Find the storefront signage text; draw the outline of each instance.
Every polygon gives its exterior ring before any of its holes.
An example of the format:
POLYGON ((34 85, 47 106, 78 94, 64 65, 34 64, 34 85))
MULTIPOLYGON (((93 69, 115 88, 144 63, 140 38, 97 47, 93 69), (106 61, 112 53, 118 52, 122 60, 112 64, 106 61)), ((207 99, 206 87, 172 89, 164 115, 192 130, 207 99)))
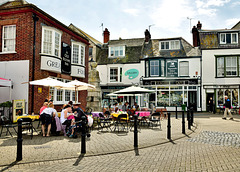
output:
POLYGON ((167 62, 167 77, 178 77, 178 60, 167 60, 166 64, 167 62))
POLYGON ((62 51, 61 55, 62 59, 61 64, 62 68, 61 69, 62 73, 69 74, 71 73, 71 47, 67 44, 63 43, 62 46, 62 51))
POLYGON ((41 70, 45 70, 54 72, 59 73, 61 73, 61 60, 58 58, 56 58, 48 56, 41 56, 41 70))
POLYGON ((128 79, 130 79, 130 80, 135 78, 139 75, 139 71, 136 69, 130 69, 125 72, 125 76, 129 76, 128 79))

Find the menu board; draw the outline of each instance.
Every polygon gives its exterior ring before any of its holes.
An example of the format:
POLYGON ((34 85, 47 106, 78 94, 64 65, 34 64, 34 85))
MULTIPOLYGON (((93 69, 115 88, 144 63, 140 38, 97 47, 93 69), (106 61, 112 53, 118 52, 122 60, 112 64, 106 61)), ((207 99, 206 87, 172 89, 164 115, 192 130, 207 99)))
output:
POLYGON ((166 64, 167 68, 167 77, 178 77, 178 60, 176 59, 177 60, 173 59, 175 60, 167 60, 166 62, 167 66, 166 64))

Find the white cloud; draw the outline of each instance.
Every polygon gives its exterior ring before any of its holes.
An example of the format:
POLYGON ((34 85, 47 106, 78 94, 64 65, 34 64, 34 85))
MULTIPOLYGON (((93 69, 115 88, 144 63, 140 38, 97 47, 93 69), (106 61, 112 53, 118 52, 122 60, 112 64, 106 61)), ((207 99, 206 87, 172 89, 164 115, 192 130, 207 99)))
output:
POLYGON ((225 4, 230 2, 230 0, 197 0, 196 3, 198 8, 208 8, 212 6, 213 8, 213 6, 218 7, 225 5, 225 4))
POLYGON ((240 21, 240 18, 233 18, 226 20, 225 23, 228 28, 231 28, 235 25, 240 21))
POLYGON ((135 16, 138 16, 139 12, 139 11, 140 10, 136 9, 131 8, 133 9, 128 8, 130 9, 124 9, 123 11, 128 14, 135 16))
POLYGON ((214 9, 208 9, 200 8, 197 10, 199 15, 206 15, 211 16, 211 17, 216 15, 216 11, 218 10, 214 9))
POLYGON ((155 7, 150 15, 151 19, 153 20, 153 24, 157 27, 170 30, 175 32, 179 32, 179 27, 181 27, 183 21, 187 21, 187 17, 191 17, 191 19, 194 15, 194 11, 190 5, 188 0, 173 0, 171 1, 167 0, 163 0, 161 4, 160 3, 158 7, 155 7))
POLYGON ((232 6, 236 7, 234 6, 239 6, 240 4, 239 0, 238 2, 234 2, 233 1, 232 6))

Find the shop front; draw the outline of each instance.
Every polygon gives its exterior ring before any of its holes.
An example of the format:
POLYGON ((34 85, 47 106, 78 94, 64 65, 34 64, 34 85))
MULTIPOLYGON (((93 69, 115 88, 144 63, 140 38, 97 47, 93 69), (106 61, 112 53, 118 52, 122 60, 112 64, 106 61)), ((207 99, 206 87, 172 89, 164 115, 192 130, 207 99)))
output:
MULTIPOLYGON (((239 108, 239 91, 240 85, 211 85, 206 86, 203 86, 204 90, 205 89, 207 100, 210 94, 210 97, 212 94, 214 101, 215 99, 214 103, 215 107, 217 110, 217 112, 220 112, 224 107, 225 102, 225 98, 223 97, 227 96, 229 100, 230 98, 232 108, 235 109, 239 108)), ((208 104, 208 99, 206 102, 207 106, 208 104)))
POLYGON ((193 79, 191 80, 171 81, 172 80, 166 81, 144 81, 144 87, 154 90, 156 90, 156 92, 151 94, 149 97, 149 103, 153 103, 157 108, 161 108, 165 107, 170 111, 175 111, 177 106, 179 110, 180 110, 183 104, 187 107, 193 107, 195 111, 201 111, 200 94, 201 88, 199 83, 198 85, 198 81, 197 79, 193 79))

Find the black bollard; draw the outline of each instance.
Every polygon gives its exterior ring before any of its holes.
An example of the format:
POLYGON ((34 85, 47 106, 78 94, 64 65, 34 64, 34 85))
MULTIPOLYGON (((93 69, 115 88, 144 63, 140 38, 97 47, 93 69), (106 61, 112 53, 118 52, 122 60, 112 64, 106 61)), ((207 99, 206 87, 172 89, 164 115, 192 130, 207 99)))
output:
POLYGON ((134 147, 137 148, 138 146, 138 133, 137 124, 138 120, 137 122, 138 118, 138 115, 135 114, 134 117, 134 147))
POLYGON ((176 119, 178 119, 177 110, 177 105, 176 108, 176 119))
POLYGON ((86 116, 84 115, 81 117, 82 121, 82 127, 81 142, 81 154, 85 154, 86 152, 86 116))
POLYGON ((191 130, 191 122, 190 111, 188 107, 187 113, 188 127, 189 130, 191 130))
POLYGON ((22 121, 24 121, 20 118, 19 120, 18 118, 18 126, 17 141, 17 156, 16 161, 21 161, 22 159, 22 144, 23 140, 22 135, 22 121))
POLYGON ((170 112, 168 112, 168 119, 167 132, 167 139, 169 139, 170 141, 171 137, 171 123, 170 112))
POLYGON ((193 107, 191 107, 191 126, 193 126, 193 122, 195 122, 193 120, 194 116, 193 111, 193 107))
POLYGON ((184 115, 184 111, 182 111, 182 134, 185 134, 185 120, 184 117, 185 119, 184 115))

